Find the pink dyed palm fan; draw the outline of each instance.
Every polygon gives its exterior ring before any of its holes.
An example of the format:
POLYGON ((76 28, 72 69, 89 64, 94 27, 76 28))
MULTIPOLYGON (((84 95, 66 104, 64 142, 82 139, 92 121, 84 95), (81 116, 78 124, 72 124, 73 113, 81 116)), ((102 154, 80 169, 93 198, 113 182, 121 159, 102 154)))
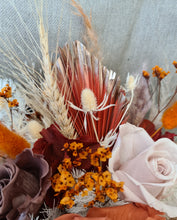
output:
POLYGON ((86 135, 94 141, 101 142, 107 137, 110 137, 109 144, 112 142, 118 129, 119 123, 124 113, 127 102, 125 98, 125 91, 120 86, 120 80, 116 73, 111 70, 107 70, 99 61, 97 58, 90 54, 80 42, 77 41, 72 44, 72 51, 67 44, 62 50, 60 47, 60 55, 54 67, 54 71, 57 75, 59 89, 65 99, 65 103, 69 106, 68 116, 71 117, 73 125, 77 133, 78 137, 84 136, 86 135))

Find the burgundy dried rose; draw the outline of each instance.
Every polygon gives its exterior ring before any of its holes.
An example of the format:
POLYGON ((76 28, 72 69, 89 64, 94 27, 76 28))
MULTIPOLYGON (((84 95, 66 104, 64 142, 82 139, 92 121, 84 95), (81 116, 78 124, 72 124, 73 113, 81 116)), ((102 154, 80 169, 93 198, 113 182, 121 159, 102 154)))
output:
POLYGON ((173 141, 174 141, 174 137, 177 136, 175 133, 168 132, 166 131, 163 135, 162 133, 162 129, 161 129, 156 132, 156 129, 154 124, 152 124, 154 123, 146 119, 144 119, 139 126, 140 127, 144 128, 147 132, 152 138, 155 142, 156 141, 161 138, 167 138, 173 141))
POLYGON ((48 163, 40 156, 34 155, 30 149, 25 149, 22 153, 17 156, 15 160, 10 160, 0 166, 0 219, 5 218, 5 216, 7 220, 14 220, 21 219, 27 220, 31 214, 35 215, 38 211, 42 204, 47 191, 50 186, 50 179, 51 173, 49 169, 48 163))
MULTIPOLYGON (((44 155, 45 160, 47 161, 50 167, 52 167, 52 173, 54 174, 57 170, 58 165, 61 164, 61 163, 66 156, 66 153, 62 150, 65 143, 70 143, 74 142, 79 143, 83 143, 84 147, 88 147, 94 151, 99 147, 99 144, 95 142, 86 136, 80 138, 75 140, 69 139, 68 139, 62 135, 56 125, 53 124, 48 128, 41 131, 42 138, 36 141, 33 148, 33 152, 37 154, 41 154, 44 155)), ((88 160, 87 160, 79 167, 77 168, 88 170, 86 171, 93 170, 93 168, 88 160)))
MULTIPOLYGON (((49 165, 52 169, 52 174, 55 174, 57 171, 57 167, 62 163, 63 159, 67 156, 68 152, 63 151, 64 145, 66 143, 70 143, 74 142, 79 143, 83 143, 84 148, 88 147, 94 151, 99 147, 99 144, 94 142, 94 141, 89 138, 85 136, 75 140, 68 139, 61 134, 58 129, 57 125, 52 124, 50 127, 41 131, 42 138, 36 141, 33 148, 33 152, 37 154, 42 154, 49 165)), ((54 194, 56 194, 52 188, 50 188, 47 193, 46 197, 45 202, 48 206, 53 207, 54 204, 57 205, 58 199, 54 194)), ((87 171, 93 170, 93 166, 91 164, 89 159, 85 159, 81 166, 76 168, 83 169, 87 171)), ((103 168, 103 170, 106 166, 105 162, 102 164, 103 168)), ((72 156, 70 160, 73 160, 72 156)))

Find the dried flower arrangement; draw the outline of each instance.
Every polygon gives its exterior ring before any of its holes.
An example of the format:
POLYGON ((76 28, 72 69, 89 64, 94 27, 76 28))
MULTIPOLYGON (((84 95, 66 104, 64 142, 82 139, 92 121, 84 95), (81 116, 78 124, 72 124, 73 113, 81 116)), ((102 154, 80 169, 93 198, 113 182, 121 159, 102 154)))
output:
MULTIPOLYGON (((1 157, 0 172, 0 219, 14 220, 51 219, 61 220, 66 219, 118 219, 122 220, 135 219, 156 219, 160 220, 177 217, 177 146, 175 142, 176 133, 167 131, 177 127, 177 103, 176 99, 177 85, 166 103, 162 106, 162 88, 165 83, 169 73, 158 66, 152 67, 152 75, 143 69, 141 74, 134 75, 128 74, 125 86, 121 85, 118 75, 102 65, 98 58, 100 56, 97 37, 92 28, 91 21, 78 3, 72 0, 73 6, 78 10, 84 21, 87 33, 86 37, 88 49, 78 41, 73 42, 71 47, 67 43, 64 48, 59 48, 55 62, 52 62, 49 56, 48 37, 43 21, 43 16, 39 13, 39 30, 41 58, 36 56, 42 67, 42 74, 36 71, 16 57, 11 49, 2 51, 9 62, 9 70, 14 69, 11 73, 13 80, 1 87, 0 100, 1 111, 5 112, 9 118, 10 124, 5 120, 0 123, 0 153, 1 157), (162 126, 156 127, 155 122, 160 117, 162 126), (151 114, 151 109, 156 109, 155 115, 151 114), (12 60, 11 55, 16 59, 12 60)), ((6 70, 5 66, 1 66, 1 71, 6 70)), ((172 63, 177 69, 177 61, 172 63)))

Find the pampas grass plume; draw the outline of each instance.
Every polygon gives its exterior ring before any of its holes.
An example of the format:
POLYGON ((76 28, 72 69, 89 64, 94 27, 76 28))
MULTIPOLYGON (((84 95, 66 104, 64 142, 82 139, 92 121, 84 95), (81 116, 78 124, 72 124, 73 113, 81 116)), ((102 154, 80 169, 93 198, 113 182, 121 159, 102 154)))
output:
POLYGON ((1 154, 9 156, 10 158, 14 158, 26 148, 30 148, 30 145, 25 139, 14 132, 11 131, 1 123, 0 124, 0 152, 1 154))

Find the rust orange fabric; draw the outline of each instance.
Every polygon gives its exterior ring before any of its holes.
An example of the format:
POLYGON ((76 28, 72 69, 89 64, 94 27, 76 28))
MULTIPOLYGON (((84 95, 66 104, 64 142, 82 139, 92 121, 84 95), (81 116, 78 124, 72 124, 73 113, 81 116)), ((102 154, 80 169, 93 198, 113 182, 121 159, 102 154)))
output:
POLYGON ((56 220, 97 220, 95 219, 102 220, 150 220, 163 220, 167 219, 164 216, 165 214, 156 210, 155 209, 143 204, 135 203, 130 203, 132 204, 128 204, 121 206, 112 207, 98 208, 94 208, 96 207, 89 209, 89 210, 86 217, 82 217, 76 214, 66 214, 55 219, 56 220))

